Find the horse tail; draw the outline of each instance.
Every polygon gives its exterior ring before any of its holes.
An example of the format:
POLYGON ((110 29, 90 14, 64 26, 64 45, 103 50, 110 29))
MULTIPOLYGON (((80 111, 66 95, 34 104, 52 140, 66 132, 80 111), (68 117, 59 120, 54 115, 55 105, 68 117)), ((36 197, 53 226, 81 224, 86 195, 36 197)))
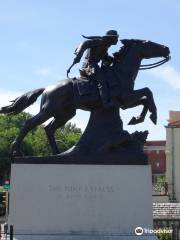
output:
POLYGON ((19 97, 11 101, 9 101, 13 103, 9 105, 1 108, 0 111, 1 114, 17 114, 21 112, 28 107, 34 103, 37 99, 43 92, 46 89, 44 88, 40 88, 26 93, 19 97))

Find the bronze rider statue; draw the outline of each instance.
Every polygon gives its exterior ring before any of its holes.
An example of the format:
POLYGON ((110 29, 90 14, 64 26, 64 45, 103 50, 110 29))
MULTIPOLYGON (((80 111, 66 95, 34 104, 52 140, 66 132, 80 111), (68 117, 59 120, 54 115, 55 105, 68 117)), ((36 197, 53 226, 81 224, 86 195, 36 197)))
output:
POLYGON ((109 56, 108 54, 108 50, 111 45, 115 45, 117 44, 119 35, 118 35, 117 31, 113 30, 108 30, 110 31, 107 31, 105 36, 82 36, 87 39, 88 39, 79 45, 77 49, 75 51, 75 57, 73 63, 69 69, 68 68, 67 75, 68 75, 73 65, 80 62, 84 52, 86 51, 85 60, 80 71, 80 76, 83 78, 88 78, 93 77, 94 80, 96 80, 102 102, 104 107, 112 106, 108 99, 108 92, 107 85, 105 81, 105 79, 101 73, 101 67, 104 66, 109 66, 111 65, 113 61, 113 57, 109 56), (98 66, 100 62, 101 66, 98 66))

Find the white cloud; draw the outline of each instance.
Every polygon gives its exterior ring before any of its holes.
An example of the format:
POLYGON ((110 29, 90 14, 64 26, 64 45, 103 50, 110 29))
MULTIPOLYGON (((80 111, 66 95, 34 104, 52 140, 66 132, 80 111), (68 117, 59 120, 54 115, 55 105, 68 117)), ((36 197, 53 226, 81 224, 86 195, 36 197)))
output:
POLYGON ((164 81, 169 84, 172 88, 176 89, 180 89, 180 73, 175 70, 172 66, 169 65, 159 68, 154 69, 149 72, 151 73, 155 76, 162 79, 164 81))
POLYGON ((0 107, 10 104, 9 100, 10 101, 21 95, 23 93, 10 91, 6 90, 2 90, 1 88, 0 93, 0 107))
POLYGON ((44 67, 37 69, 34 71, 33 70, 33 74, 44 79, 44 78, 48 77, 49 78, 54 79, 54 81, 65 79, 66 76, 56 71, 56 69, 49 67, 44 67))
POLYGON ((40 68, 35 71, 34 74, 38 75, 39 76, 45 77, 50 75, 51 73, 51 69, 49 68, 43 67, 45 68, 40 68))

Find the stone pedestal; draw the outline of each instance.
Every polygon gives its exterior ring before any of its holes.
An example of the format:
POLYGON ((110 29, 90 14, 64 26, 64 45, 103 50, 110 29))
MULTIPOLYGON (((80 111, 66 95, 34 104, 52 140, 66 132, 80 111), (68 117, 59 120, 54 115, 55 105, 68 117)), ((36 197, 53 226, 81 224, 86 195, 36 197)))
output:
POLYGON ((82 165, 50 164, 24 164, 12 164, 11 175, 10 206, 9 213, 8 224, 14 226, 14 232, 16 239, 55 239, 70 240, 111 239, 123 239, 127 240, 142 239, 157 239, 150 235, 135 236, 135 228, 138 227, 149 229, 153 229, 152 210, 152 197, 151 174, 150 166, 146 165, 142 166, 132 165, 82 165))

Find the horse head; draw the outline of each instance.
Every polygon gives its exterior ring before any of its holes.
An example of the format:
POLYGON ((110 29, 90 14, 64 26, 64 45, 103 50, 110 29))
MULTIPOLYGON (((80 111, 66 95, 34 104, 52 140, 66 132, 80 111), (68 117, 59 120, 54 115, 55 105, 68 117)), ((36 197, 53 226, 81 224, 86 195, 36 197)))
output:
POLYGON ((170 55, 170 51, 168 47, 151 41, 142 40, 134 39, 124 39, 120 41, 123 43, 123 47, 121 47, 119 51, 114 53, 114 63, 117 64, 115 63, 121 64, 125 62, 125 58, 126 59, 128 63, 129 61, 132 62, 132 57, 134 62, 138 61, 140 65, 141 60, 146 59, 158 57, 162 57, 165 59, 163 60, 153 64, 142 65, 140 66, 139 64, 139 70, 142 70, 151 68, 159 66, 168 61, 170 58, 169 53, 170 55), (130 56, 131 57, 126 58, 126 57, 129 52, 130 56))
POLYGON ((152 58, 159 57, 169 58, 170 52, 169 48, 166 46, 150 41, 142 41, 137 43, 139 48, 139 52, 141 57, 146 59, 152 58))

